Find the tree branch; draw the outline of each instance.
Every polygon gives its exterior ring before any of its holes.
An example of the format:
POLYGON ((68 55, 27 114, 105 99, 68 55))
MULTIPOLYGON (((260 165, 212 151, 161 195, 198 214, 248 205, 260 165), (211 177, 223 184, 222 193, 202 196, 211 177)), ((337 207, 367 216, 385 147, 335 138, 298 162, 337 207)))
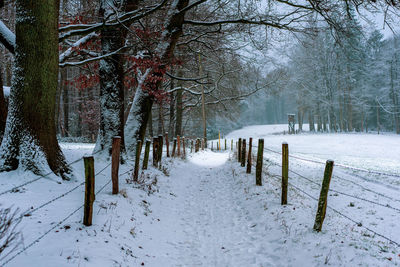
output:
POLYGON ((106 54, 100 56, 87 59, 82 61, 74 62, 66 62, 59 64, 59 67, 74 66, 78 66, 83 65, 88 63, 106 58, 114 55, 118 53, 127 48, 129 47, 125 46, 124 46, 110 53, 106 54))
MULTIPOLYGON (((169 0, 163 0, 160 4, 149 10, 134 16, 130 16, 139 12, 133 11, 122 15, 117 19, 110 22, 98 23, 93 24, 89 25, 82 24, 78 25, 69 25, 61 28, 58 30, 62 33, 66 31, 68 32, 60 35, 59 40, 60 42, 72 36, 79 35, 88 34, 100 30, 100 29, 117 27, 122 23, 126 24, 130 24, 143 18, 155 12, 165 5, 169 0)), ((145 10, 146 8, 141 9, 145 10)))
POLYGON ((185 81, 193 81, 199 84, 210 84, 208 83, 200 82, 199 80, 205 79, 209 77, 205 76, 206 77, 193 78, 187 78, 175 76, 173 74, 166 72, 166 75, 171 78, 176 80, 185 81))
POLYGON ((0 20, 0 43, 2 43, 5 47, 7 49, 13 54, 15 53, 15 34, 9 30, 7 26, 0 20))
POLYGON ((267 26, 271 27, 290 31, 295 32, 303 32, 305 31, 297 28, 291 27, 285 24, 282 24, 274 23, 262 20, 258 20, 238 19, 232 19, 230 20, 225 20, 206 22, 208 21, 201 21, 185 20, 184 23, 185 24, 193 25, 198 26, 212 26, 226 24, 241 24, 260 25, 267 26))

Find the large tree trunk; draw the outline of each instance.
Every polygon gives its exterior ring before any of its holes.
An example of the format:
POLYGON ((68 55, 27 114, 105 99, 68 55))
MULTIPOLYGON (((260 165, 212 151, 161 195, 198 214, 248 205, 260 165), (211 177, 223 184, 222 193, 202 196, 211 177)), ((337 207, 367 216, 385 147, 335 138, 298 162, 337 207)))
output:
POLYGON ((66 164, 65 158, 58 144, 56 137, 55 108, 56 93, 58 84, 58 27, 59 1, 44 0, 40 1, 34 1, 16 0, 16 42, 15 65, 12 84, 12 88, 9 101, 9 112, 6 125, 5 133, 0 150, 0 167, 2 171, 11 171, 20 167, 41 175, 49 167, 56 174, 65 179, 69 178, 70 171, 66 164))
MULTIPOLYGON (((124 99, 124 59, 122 53, 118 53, 100 60, 100 67, 99 71, 100 79, 100 119, 99 132, 96 144, 95 151, 103 151, 110 157, 112 150, 112 138, 115 136, 121 136, 121 151, 125 151, 124 132, 124 125, 125 121, 124 114, 125 110, 124 99)), ((101 38, 102 54, 108 54, 119 49, 124 46, 126 36, 126 32, 125 28, 119 27, 113 28, 106 28, 101 31, 101 38)), ((131 11, 137 8, 138 0, 129 0, 125 1, 119 0, 114 3, 117 9, 122 4, 123 11, 131 11)), ((109 5, 113 4, 106 0, 102 0, 99 12, 100 17, 105 20, 113 10, 109 5)))
MULTIPOLYGON (((65 83, 61 86, 62 90, 63 110, 63 120, 62 133, 64 137, 68 137, 69 135, 69 108, 70 104, 69 99, 69 90, 68 85, 65 83)), ((68 72, 67 68, 63 68, 61 71, 61 77, 62 77, 61 81, 67 81, 68 77, 68 72)))
POLYGON ((162 81, 167 65, 171 64, 174 49, 177 42, 182 33, 182 28, 185 12, 179 12, 189 4, 189 0, 176 0, 171 3, 169 9, 166 13, 165 28, 158 46, 156 52, 161 63, 157 68, 151 69, 147 69, 139 78, 139 84, 135 94, 134 100, 129 117, 126 124, 126 132, 130 134, 125 139, 126 145, 130 151, 135 151, 135 146, 137 141, 140 140, 143 142, 150 111, 154 101, 154 94, 149 91, 160 91, 162 81), (151 82, 156 77, 157 82, 151 82), (153 79, 146 80, 150 77, 153 79))
POLYGON ((5 127, 6 123, 7 113, 7 105, 4 94, 3 89, 2 73, 2 69, 0 65, 0 140, 1 140, 4 134, 5 127))

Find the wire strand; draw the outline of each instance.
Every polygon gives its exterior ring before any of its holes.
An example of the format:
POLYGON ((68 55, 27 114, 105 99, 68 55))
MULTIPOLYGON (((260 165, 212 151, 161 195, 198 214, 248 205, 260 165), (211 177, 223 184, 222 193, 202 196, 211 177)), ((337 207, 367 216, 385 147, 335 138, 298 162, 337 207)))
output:
MULTIPOLYGON (((71 217, 77 212, 85 205, 83 204, 76 209, 59 222, 44 233, 41 235, 27 246, 20 250, 20 251, 4 262, 2 266, 4 266, 20 255, 35 244, 37 243, 52 231, 56 228, 62 224, 71 217)), ((103 191, 107 185, 109 185, 112 181, 111 179, 101 187, 96 193, 96 195, 103 191)), ((95 175, 97 175, 104 171, 107 167, 111 165, 111 163, 104 168, 95 175)), ((132 170, 123 173, 118 176, 120 177, 125 174, 132 170)))

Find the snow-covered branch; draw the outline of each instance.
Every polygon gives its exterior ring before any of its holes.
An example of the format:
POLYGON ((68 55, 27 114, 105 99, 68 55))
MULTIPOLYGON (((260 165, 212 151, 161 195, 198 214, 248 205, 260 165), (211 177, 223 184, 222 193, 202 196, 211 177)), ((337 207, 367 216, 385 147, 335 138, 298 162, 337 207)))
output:
POLYGON ((88 34, 105 28, 110 28, 119 26, 121 23, 126 24, 130 24, 143 18, 155 12, 165 5, 169 1, 163 0, 161 3, 150 9, 147 7, 120 15, 117 19, 113 19, 107 22, 102 22, 100 23, 90 24, 68 25, 59 29, 60 34, 59 39, 60 42, 72 36, 88 34))
POLYGON ((15 51, 15 34, 9 30, 7 26, 0 20, 0 43, 2 43, 13 55, 15 51))
POLYGON ((110 53, 95 57, 87 59, 82 61, 72 62, 68 62, 60 63, 59 65, 60 67, 71 66, 78 66, 86 64, 91 62, 100 60, 111 56, 117 54, 128 47, 124 46, 110 53))
POLYGON ((60 64, 64 63, 68 58, 72 56, 73 52, 82 45, 95 38, 96 37, 99 35, 93 32, 81 38, 71 45, 67 50, 60 54, 59 59, 60 64))

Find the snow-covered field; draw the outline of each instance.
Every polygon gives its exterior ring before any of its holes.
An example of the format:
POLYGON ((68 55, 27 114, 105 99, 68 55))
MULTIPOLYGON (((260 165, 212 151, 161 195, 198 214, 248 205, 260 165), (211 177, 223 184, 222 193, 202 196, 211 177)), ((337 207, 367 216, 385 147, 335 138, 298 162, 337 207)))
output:
MULTIPOLYGON (((110 170, 106 161, 96 159, 96 172, 106 169, 96 177, 96 192, 106 185, 96 197, 92 227, 82 226, 83 209, 79 210, 58 225, 61 221, 83 204, 83 162, 73 164, 76 181, 61 182, 55 177, 43 178, 24 186, 16 192, 1 193, 15 186, 35 178, 33 174, 20 171, 0 173, 0 201, 3 207, 13 205, 24 211, 38 208, 46 202, 71 190, 72 192, 34 211, 31 216, 23 217, 19 228, 23 234, 23 244, 16 251, 29 247, 5 266, 320 266, 325 264, 333 266, 381 266, 400 265, 400 248, 383 237, 400 243, 400 231, 398 224, 400 214, 399 177, 353 170, 335 166, 331 186, 332 191, 328 198, 328 209, 322 232, 318 234, 312 230, 317 204, 313 198, 318 198, 324 164, 290 158, 289 189, 288 206, 280 206, 280 155, 266 150, 264 156, 263 186, 255 187, 254 168, 252 174, 246 174, 231 151, 212 152, 208 151, 188 155, 186 160, 164 158, 162 171, 152 168, 143 172, 141 185, 128 183, 130 173, 122 174, 133 168, 131 161, 121 167, 120 188, 121 192, 118 196, 111 195, 110 170), (46 235, 28 247, 45 233, 46 235), (374 234, 370 229, 385 237, 374 234)), ((396 135, 354 134, 304 134, 291 136, 276 134, 286 129, 286 125, 270 126, 254 126, 230 133, 227 138, 249 137, 264 138, 266 148, 279 152, 282 141, 288 141, 291 155, 323 162, 330 157, 336 162, 365 169, 394 174, 398 173, 396 167, 400 165, 400 150, 396 135)), ((94 145, 80 144, 61 144, 69 162, 91 153, 94 145)), ((1 265, 13 256, 14 252, 1 260, 1 265)))

